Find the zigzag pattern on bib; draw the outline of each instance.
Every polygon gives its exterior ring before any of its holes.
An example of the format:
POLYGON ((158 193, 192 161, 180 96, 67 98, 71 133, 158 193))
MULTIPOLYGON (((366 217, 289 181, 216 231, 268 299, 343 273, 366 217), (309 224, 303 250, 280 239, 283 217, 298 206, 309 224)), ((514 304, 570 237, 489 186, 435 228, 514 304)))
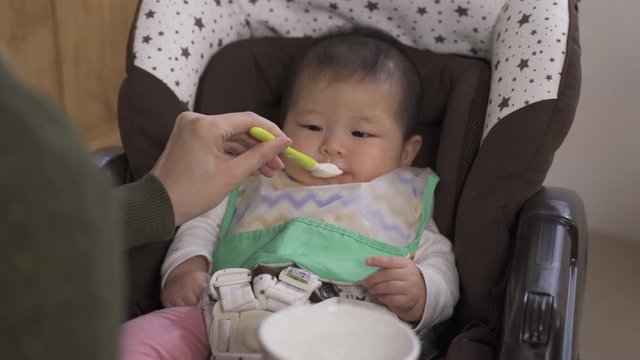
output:
POLYGON ((258 178, 252 179, 243 184, 237 204, 235 216, 231 228, 231 233, 250 231, 273 227, 296 217, 308 217, 351 230, 371 238, 397 245, 406 246, 414 239, 417 228, 421 221, 423 189, 431 170, 408 168, 404 168, 393 171, 367 183, 356 183, 340 185, 314 186, 301 186, 282 174, 270 179, 258 178))

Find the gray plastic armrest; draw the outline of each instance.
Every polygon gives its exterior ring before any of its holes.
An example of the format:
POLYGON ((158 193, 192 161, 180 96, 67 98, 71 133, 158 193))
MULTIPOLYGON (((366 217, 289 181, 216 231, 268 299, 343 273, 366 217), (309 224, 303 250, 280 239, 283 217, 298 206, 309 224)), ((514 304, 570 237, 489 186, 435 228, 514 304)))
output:
POLYGON ((584 290, 586 268, 587 244, 586 221, 583 203, 578 195, 571 190, 559 188, 544 188, 526 202, 520 214, 516 242, 507 291, 502 342, 500 359, 561 359, 565 360, 578 358, 577 345, 582 297, 584 290))
POLYGON ((128 173, 129 167, 127 158, 122 147, 116 146, 112 146, 99 149, 93 152, 93 157, 95 162, 105 173, 115 186, 123 185, 128 182, 128 173))

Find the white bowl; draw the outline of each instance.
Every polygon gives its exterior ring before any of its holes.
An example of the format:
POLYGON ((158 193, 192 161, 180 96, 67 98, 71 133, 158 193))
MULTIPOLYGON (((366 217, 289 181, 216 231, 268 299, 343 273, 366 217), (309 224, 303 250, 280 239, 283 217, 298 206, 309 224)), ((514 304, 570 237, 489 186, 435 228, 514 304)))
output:
POLYGON ((267 359, 280 360, 328 360, 351 359, 382 360, 414 360, 418 358, 420 350, 419 340, 413 331, 403 322, 380 311, 347 304, 334 303, 327 305, 297 306, 280 311, 266 318, 259 328, 258 333, 260 343, 267 359))

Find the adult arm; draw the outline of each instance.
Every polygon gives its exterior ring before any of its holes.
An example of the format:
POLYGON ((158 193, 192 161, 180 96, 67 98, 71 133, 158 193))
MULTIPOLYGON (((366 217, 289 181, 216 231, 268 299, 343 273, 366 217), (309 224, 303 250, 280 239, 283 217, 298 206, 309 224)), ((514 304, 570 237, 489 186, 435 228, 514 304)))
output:
POLYGON ((94 165, 88 150, 74 132, 62 112, 26 88, 13 77, 0 59, 0 309, 0 322, 3 328, 0 344, 3 359, 116 359, 116 329, 122 318, 121 287, 121 233, 117 218, 117 208, 110 194, 107 180, 94 165))
POLYGON ((253 113, 234 113, 210 116, 189 112, 185 112, 179 115, 166 147, 151 172, 140 181, 117 188, 115 192, 123 210, 123 221, 125 225, 126 244, 130 247, 150 241, 167 239, 172 236, 175 227, 215 207, 243 180, 250 175, 259 172, 266 177, 285 167, 277 155, 292 143, 275 124, 253 113), (260 143, 248 135, 248 129, 253 126, 261 126, 276 135, 276 139, 265 143, 260 143))

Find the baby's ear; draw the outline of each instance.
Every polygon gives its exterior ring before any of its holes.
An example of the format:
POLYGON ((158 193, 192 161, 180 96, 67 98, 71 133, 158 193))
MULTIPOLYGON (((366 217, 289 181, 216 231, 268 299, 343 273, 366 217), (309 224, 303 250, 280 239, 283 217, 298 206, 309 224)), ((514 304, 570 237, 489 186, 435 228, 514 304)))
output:
POLYGON ((421 146, 422 140, 421 136, 417 135, 413 135, 408 139, 404 142, 401 158, 401 166, 409 166, 411 165, 421 146))

